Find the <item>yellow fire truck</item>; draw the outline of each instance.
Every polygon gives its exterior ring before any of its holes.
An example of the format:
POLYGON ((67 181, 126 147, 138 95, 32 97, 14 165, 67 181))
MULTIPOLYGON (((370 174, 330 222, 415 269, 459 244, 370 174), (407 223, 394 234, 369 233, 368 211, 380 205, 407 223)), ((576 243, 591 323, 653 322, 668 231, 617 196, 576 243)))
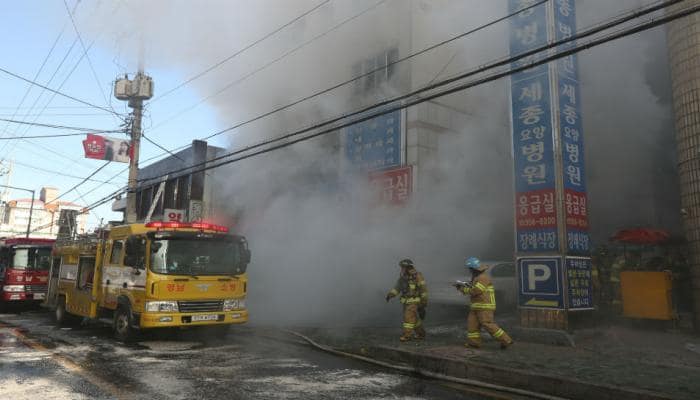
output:
POLYGON ((133 224, 117 226, 98 234, 67 241, 57 241, 53 251, 54 260, 50 276, 57 280, 48 293, 48 303, 54 305, 56 321, 62 325, 83 317, 110 321, 113 326, 116 338, 123 341, 131 340, 138 330, 169 327, 216 326, 222 331, 232 324, 245 323, 248 318, 245 302, 247 287, 246 269, 251 257, 245 237, 228 233, 227 227, 204 223, 151 222, 144 224, 133 224))

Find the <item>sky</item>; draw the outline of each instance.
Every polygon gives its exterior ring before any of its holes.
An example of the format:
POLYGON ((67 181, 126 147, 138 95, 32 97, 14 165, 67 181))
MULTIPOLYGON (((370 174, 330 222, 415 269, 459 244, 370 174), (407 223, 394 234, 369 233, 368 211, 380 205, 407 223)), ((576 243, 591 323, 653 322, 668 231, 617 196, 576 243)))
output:
MULTIPOLYGON (((75 22, 84 44, 88 48, 87 57, 80 60, 84 53, 80 40, 71 47, 77 37, 63 0, 47 0, 39 2, 2 2, 3 23, 0 27, 0 47, 4 50, 0 68, 32 80, 101 107, 112 107, 120 114, 128 113, 127 105, 112 96, 112 82, 118 76, 135 72, 135 68, 123 64, 118 47, 108 47, 109 38, 91 29, 81 29, 81 24, 94 13, 114 6, 112 2, 80 2, 68 1, 68 6, 75 9, 75 22)), ((17 140, 0 140, 0 158, 6 166, 13 159, 15 165, 8 185, 39 191, 42 186, 54 186, 65 192, 102 165, 103 161, 84 158, 82 144, 83 136, 17 140)), ((49 92, 4 73, 0 73, 0 118, 50 124, 108 130, 119 129, 120 122, 110 114, 49 92)), ((201 104, 181 117, 154 130, 149 129, 171 114, 173 109, 182 109, 198 102, 199 98, 190 88, 184 87, 171 95, 147 106, 144 122, 144 132, 153 140, 170 149, 182 146, 219 128, 215 117, 206 104, 201 104)), ((83 205, 91 203, 126 184, 127 173, 118 174, 128 166, 122 163, 111 163, 91 179, 106 181, 119 174, 110 184, 88 182, 61 199, 83 205)), ((27 126, 0 121, 0 138, 72 133, 76 131, 27 126)), ((156 94, 164 89, 173 87, 185 79, 184 73, 176 68, 146 68, 154 78, 156 94)), ((111 204, 105 204, 92 212, 89 222, 93 227, 102 219, 106 221, 120 219, 121 215, 111 212, 111 204)), ((164 152, 148 142, 142 141, 141 160, 160 155, 164 152)), ((28 197, 29 192, 12 190, 9 199, 28 197)), ((127 138, 125 134, 115 133, 109 136, 127 138)), ((8 184, 3 176, 0 184, 8 184)), ((221 137, 218 144, 224 143, 226 139, 221 137)), ((217 145, 216 139, 210 142, 217 145)))

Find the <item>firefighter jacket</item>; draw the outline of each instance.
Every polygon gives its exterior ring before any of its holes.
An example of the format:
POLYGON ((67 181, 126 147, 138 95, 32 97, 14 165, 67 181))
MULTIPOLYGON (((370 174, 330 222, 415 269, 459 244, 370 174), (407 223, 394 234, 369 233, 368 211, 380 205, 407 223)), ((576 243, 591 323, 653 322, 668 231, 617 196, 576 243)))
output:
POLYGON ((464 287, 462 290, 464 294, 470 296, 471 306, 472 310, 496 310, 495 290, 493 285, 487 274, 482 273, 472 279, 472 287, 464 287))
POLYGON ((400 302, 403 304, 415 304, 426 305, 428 301, 428 292, 425 280, 420 272, 414 270, 414 271, 400 277, 388 294, 392 297, 400 294, 400 302))

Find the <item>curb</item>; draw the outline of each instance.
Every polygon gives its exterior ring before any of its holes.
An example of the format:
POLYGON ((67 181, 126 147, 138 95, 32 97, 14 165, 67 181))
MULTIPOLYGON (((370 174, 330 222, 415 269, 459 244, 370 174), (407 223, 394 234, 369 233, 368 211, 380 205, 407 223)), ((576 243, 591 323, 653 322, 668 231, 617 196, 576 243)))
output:
POLYGON ((668 400, 674 398, 663 394, 650 391, 619 387, 605 384, 597 384, 545 374, 535 374, 527 371, 493 366, 476 362, 445 358, 382 346, 364 348, 359 353, 355 350, 340 350, 386 362, 406 364, 416 368, 425 369, 440 374, 466 379, 471 379, 534 391, 571 399, 628 400, 668 400))

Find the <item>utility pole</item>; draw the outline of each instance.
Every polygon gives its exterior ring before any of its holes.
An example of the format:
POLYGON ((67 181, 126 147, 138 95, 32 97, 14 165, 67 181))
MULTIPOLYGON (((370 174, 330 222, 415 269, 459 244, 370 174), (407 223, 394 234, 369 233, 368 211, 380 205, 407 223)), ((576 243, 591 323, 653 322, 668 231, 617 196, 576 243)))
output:
POLYGON ((31 232, 31 224, 33 213, 33 209, 35 198, 35 191, 31 189, 24 188, 11 186, 7 185, 0 185, 0 187, 2 187, 8 189, 20 190, 22 191, 31 192, 32 196, 31 201, 29 212, 29 216, 27 225, 26 236, 28 238, 31 232))
POLYGON ((133 223, 137 220, 136 205, 136 195, 135 191, 137 186, 138 172, 138 166, 140 147, 143 100, 139 99, 134 99, 129 101, 129 105, 133 110, 133 118, 131 132, 131 139, 132 153, 130 163, 128 182, 127 202, 126 215, 126 223, 133 223))
POLYGON ((138 163, 139 159, 142 122, 143 101, 151 98, 153 94, 153 83, 151 78, 143 73, 143 71, 139 71, 136 75, 133 80, 129 80, 127 75, 121 79, 116 80, 114 92, 116 98, 122 100, 128 101, 128 105, 133 109, 133 117, 130 134, 131 138, 131 152, 129 172, 126 210, 124 218, 126 223, 133 223, 137 221, 136 198, 136 192, 138 180, 138 163))

